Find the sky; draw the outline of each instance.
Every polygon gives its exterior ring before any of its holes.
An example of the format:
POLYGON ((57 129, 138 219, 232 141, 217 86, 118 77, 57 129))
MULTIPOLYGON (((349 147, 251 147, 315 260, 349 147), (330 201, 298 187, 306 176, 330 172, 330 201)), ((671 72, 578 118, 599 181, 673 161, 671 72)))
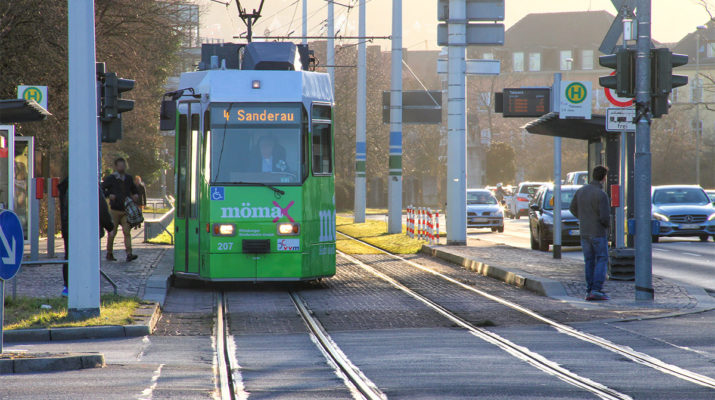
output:
MULTIPOLYGON (((652 33, 655 40, 665 43, 675 42, 710 19, 698 0, 652 0, 652 33)), ((437 0, 403 0, 403 46, 411 50, 436 49, 437 0)), ((245 26, 238 16, 235 0, 192 0, 201 6, 203 11, 201 37, 221 38, 227 41, 241 41, 232 37, 246 31, 245 26), (230 2, 229 7, 214 1, 230 2)), ((528 13, 607 10, 614 15, 616 11, 610 0, 506 0, 506 18, 504 22, 507 29, 528 13)), ((291 31, 293 36, 301 36, 302 0, 265 0, 262 16, 254 30, 255 36, 269 32, 273 35, 286 35, 291 31)), ((367 0, 366 6, 367 20, 367 36, 386 36, 391 34, 392 0, 367 0)), ((335 25, 339 35, 357 35, 358 13, 357 6, 350 9, 342 5, 357 5, 358 0, 335 0, 335 25)), ((325 0, 307 0, 308 4, 308 31, 311 36, 326 35, 325 22, 327 9, 325 0)), ((241 5, 249 10, 260 6, 260 0, 241 0, 241 5)), ((388 48, 390 42, 382 40, 374 42, 388 48)), ((712 7, 715 12, 715 0, 706 0, 712 7)))

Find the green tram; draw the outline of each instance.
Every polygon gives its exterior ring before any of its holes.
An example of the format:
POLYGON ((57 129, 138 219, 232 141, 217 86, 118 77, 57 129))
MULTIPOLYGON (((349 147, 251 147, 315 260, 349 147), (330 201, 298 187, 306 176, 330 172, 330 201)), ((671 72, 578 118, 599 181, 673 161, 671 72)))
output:
POLYGON ((247 282, 316 280, 334 275, 336 266, 334 173, 333 94, 328 74, 310 71, 311 56, 306 47, 289 43, 254 42, 246 44, 203 45, 200 70, 181 74, 178 91, 166 94, 162 103, 162 129, 175 129, 175 183, 176 193, 174 278, 218 282, 247 282))

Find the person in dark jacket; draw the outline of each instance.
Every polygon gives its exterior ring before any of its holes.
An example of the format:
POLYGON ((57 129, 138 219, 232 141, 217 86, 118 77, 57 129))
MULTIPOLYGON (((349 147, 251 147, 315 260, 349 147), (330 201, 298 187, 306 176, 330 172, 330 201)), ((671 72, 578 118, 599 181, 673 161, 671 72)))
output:
POLYGON ((596 166, 592 173, 592 181, 578 189, 573 198, 569 208, 572 214, 579 219, 581 240, 585 264, 585 275, 587 286, 587 293, 586 300, 592 301, 597 300, 608 300, 609 298, 602 290, 606 277, 608 258, 608 230, 610 222, 610 207, 608 198, 602 187, 606 180, 608 169, 603 166, 596 166))
MULTIPOLYGON (((68 227, 69 223, 68 200, 68 178, 64 178, 58 185, 60 206, 61 232, 64 244, 65 252, 65 260, 68 260, 68 244, 69 234, 68 227)), ((100 186, 98 193, 99 197, 99 210, 100 238, 104 237, 105 231, 110 232, 115 229, 103 192, 100 186)), ((68 265, 63 263, 63 279, 64 285, 62 295, 66 297, 68 294, 68 265)))
POLYGON ((113 231, 109 232, 107 243, 107 250, 106 259, 112 261, 117 261, 113 254, 113 244, 118 230, 118 226, 122 225, 127 262, 134 260, 138 257, 132 253, 131 232, 131 227, 128 222, 125 210, 125 201, 129 196, 135 203, 139 200, 137 187, 134 182, 134 178, 126 172, 127 165, 126 160, 120 157, 114 161, 115 172, 105 177, 102 183, 102 187, 105 194, 110 200, 110 212, 115 226, 113 231))

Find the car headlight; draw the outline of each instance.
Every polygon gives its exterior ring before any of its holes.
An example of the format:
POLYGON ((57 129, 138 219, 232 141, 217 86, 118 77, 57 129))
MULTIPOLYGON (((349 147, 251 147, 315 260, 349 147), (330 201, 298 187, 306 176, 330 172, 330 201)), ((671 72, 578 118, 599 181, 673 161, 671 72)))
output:
POLYGON ((715 220, 715 213, 714 213, 710 215, 708 219, 708 221, 710 221, 715 220))
POLYGON ((215 223, 213 226, 213 235, 216 236, 234 236, 235 232, 235 224, 215 223))
POLYGON ((661 221, 665 222, 669 222, 669 217, 663 214, 656 212, 654 212, 653 215, 654 218, 661 221))
POLYGON ((503 215, 503 211, 504 210, 500 209, 492 214, 496 215, 494 216, 502 217, 503 215))
POLYGON ((543 214, 542 218, 544 223, 549 224, 553 224, 553 218, 552 216, 547 214, 543 214))
POLYGON ((299 234, 300 230, 300 225, 297 223, 282 223, 277 225, 277 231, 278 235, 286 236, 287 235, 295 235, 299 234))

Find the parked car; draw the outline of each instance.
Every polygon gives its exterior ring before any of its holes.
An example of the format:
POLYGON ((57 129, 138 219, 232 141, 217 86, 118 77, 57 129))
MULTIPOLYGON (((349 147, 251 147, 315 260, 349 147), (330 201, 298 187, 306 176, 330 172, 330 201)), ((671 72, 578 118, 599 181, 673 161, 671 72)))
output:
POLYGON ((573 172, 569 172, 566 176, 566 180, 565 178, 564 182, 565 185, 583 185, 588 184, 589 178, 587 171, 577 171, 573 172))
POLYGON ((467 192, 467 228, 489 228, 494 232, 504 232, 504 219, 503 210, 492 193, 487 189, 469 189, 467 192))
POLYGON ((708 189, 710 190, 706 190, 706 194, 710 197, 709 198, 714 205, 715 205, 715 189, 708 189))
MULTIPOLYGON (((548 251, 550 246, 553 242, 554 221, 553 206, 554 206, 553 191, 553 185, 549 184, 541 187, 536 194, 534 200, 530 206, 529 217, 531 248, 535 250, 548 251)), ((580 237, 579 222, 577 218, 573 216, 569 210, 570 203, 574 196, 580 185, 565 185, 561 187, 561 215, 562 231, 561 244, 565 246, 580 246, 580 237)))
POLYGON ((529 204, 538 190, 542 185, 549 184, 546 182, 523 182, 519 184, 518 188, 514 194, 506 198, 506 213, 508 217, 518 219, 522 216, 527 216, 529 213, 529 204))
POLYGON ((707 241, 710 236, 715 237, 715 207, 711 199, 701 187, 690 185, 671 185, 667 186, 656 186, 652 188, 652 217, 660 222, 659 234, 652 237, 653 242, 658 242, 661 236, 678 236, 682 237, 693 236, 699 237, 701 241, 707 241))

